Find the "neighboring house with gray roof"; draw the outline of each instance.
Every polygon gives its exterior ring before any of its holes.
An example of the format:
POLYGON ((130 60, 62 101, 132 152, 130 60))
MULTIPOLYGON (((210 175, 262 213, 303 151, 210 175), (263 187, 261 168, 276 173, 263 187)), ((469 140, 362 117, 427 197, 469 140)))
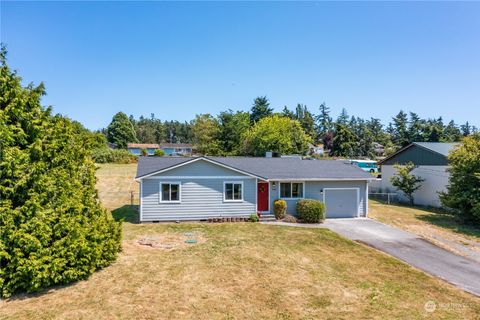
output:
MULTIPOLYGON (((438 193, 446 190, 449 178, 448 167, 448 153, 459 143, 425 142, 413 142, 413 143, 401 149, 379 162, 381 166, 382 175, 381 188, 381 192, 397 192, 396 188, 391 184, 390 180, 396 172, 394 164, 404 164, 411 162, 417 166, 412 173, 424 179, 421 188, 414 193, 415 204, 429 206, 440 207, 441 203, 439 198, 438 193)), ((403 195, 399 197, 401 201, 408 201, 403 195)))
POLYGON ((273 204, 276 199, 283 198, 287 203, 287 213, 296 214, 296 202, 300 199, 308 198, 323 201, 326 205, 326 217, 365 217, 368 213, 368 182, 374 178, 359 168, 343 161, 327 160, 305 160, 294 158, 208 157, 139 157, 136 179, 140 184, 140 222, 146 222, 188 220, 201 220, 220 217, 247 217, 256 212, 266 215, 273 214, 273 204))

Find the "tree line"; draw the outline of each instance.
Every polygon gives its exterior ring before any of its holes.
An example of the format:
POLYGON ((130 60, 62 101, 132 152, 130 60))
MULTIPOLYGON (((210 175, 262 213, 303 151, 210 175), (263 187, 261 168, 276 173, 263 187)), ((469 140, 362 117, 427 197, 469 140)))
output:
POLYGON ((226 110, 215 116, 207 113, 197 115, 191 122, 163 121, 157 118, 153 113, 148 117, 141 116, 137 119, 122 112, 116 114, 107 128, 100 130, 110 142, 114 143, 120 148, 125 148, 128 142, 151 143, 193 143, 200 154, 233 156, 250 155, 263 155, 265 151, 306 154, 309 144, 323 144, 329 156, 374 158, 385 150, 386 155, 413 142, 455 142, 478 131, 476 127, 467 122, 459 125, 452 120, 446 124, 442 118, 423 119, 413 112, 407 113, 402 110, 385 126, 378 118, 365 119, 349 115, 344 107, 336 119, 332 117, 330 108, 324 103, 320 104, 316 113, 312 112, 306 105, 298 104, 293 110, 285 106, 281 112, 274 112, 266 96, 256 97, 249 112, 226 110))

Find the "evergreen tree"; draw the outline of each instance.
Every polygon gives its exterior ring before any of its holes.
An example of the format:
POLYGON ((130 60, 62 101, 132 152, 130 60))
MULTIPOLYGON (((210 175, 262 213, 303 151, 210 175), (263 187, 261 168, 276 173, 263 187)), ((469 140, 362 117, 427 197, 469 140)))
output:
POLYGON ((456 142, 461 140, 462 136, 462 134, 460 130, 453 120, 451 120, 445 128, 444 130, 443 137, 443 141, 446 142, 456 142))
POLYGON ((218 139, 220 143, 220 147, 225 155, 240 155, 242 152, 242 137, 249 128, 250 124, 249 114, 246 112, 239 111, 235 113, 231 110, 220 112, 218 118, 219 128, 219 132, 218 139))
POLYGON ((442 139, 444 130, 444 127, 442 118, 441 117, 437 119, 429 119, 425 127, 425 131, 424 133, 425 139, 423 140, 430 142, 438 142, 442 139))
POLYGON ((424 139, 425 121, 421 119, 420 118, 417 113, 411 112, 410 113, 410 120, 408 128, 408 139, 410 143, 413 142, 420 142, 424 141, 424 139))
POLYGON ((305 105, 297 104, 296 110, 295 113, 295 119, 299 121, 306 134, 310 136, 314 141, 316 137, 315 124, 314 117, 312 114, 305 105))
POLYGON ((107 138, 109 142, 116 144, 118 148, 126 149, 128 143, 133 143, 138 141, 136 135, 134 127, 132 123, 125 113, 119 112, 115 114, 111 122, 107 128, 107 138))
POLYGON ((335 125, 335 132, 333 138, 333 144, 331 154, 334 156, 345 157, 350 158, 355 156, 356 152, 357 140, 355 134, 351 131, 347 125, 337 122, 335 125))
POLYGON ((22 87, 20 77, 9 69, 6 62, 6 52, 3 47, 0 53, 0 239, 0 295, 4 298, 21 291, 33 292, 57 284, 63 284, 86 278, 96 270, 106 266, 115 260, 120 247, 121 227, 100 205, 95 187, 95 166, 90 157, 90 148, 83 134, 78 134, 78 127, 67 118, 51 115, 51 109, 44 109, 39 102, 45 93, 43 85, 22 87))
POLYGON ((471 127, 468 121, 465 124, 460 126, 460 127, 462 134, 464 137, 467 136, 471 135, 472 133, 471 127))
POLYGON ((254 101, 254 103, 251 109, 250 116, 250 120, 252 124, 259 121, 261 119, 268 116, 272 115, 273 109, 269 107, 270 105, 266 96, 262 96, 264 97, 257 97, 254 101))
POLYGON ((346 125, 348 125, 349 120, 349 116, 347 111, 346 108, 342 108, 342 110, 339 116, 336 121, 337 124, 346 125))
POLYGON ((392 142, 396 145, 402 147, 404 147, 410 143, 410 140, 408 134, 407 125, 408 121, 406 112, 400 111, 393 119, 393 129, 392 142))
POLYGON ((379 119, 375 118, 371 118, 371 119, 366 121, 366 125, 371 132, 372 133, 374 142, 376 142, 384 146, 385 147, 389 146, 391 143, 391 137, 383 127, 383 126, 379 119))
POLYGON ((284 107, 282 111, 282 116, 285 117, 289 118, 293 120, 295 119, 295 113, 289 109, 287 108, 289 107, 285 106, 284 107))
POLYGON ((317 124, 317 136, 321 139, 322 139, 325 133, 330 132, 333 130, 333 122, 331 117, 330 116, 330 109, 325 105, 327 104, 323 103, 319 106, 319 113, 316 118, 317 124))

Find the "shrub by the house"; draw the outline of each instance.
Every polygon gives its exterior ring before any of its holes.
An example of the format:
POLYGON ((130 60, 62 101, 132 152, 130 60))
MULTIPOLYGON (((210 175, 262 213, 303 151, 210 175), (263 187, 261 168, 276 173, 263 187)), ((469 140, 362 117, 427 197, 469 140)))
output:
POLYGON ((259 221, 259 217, 257 213, 252 213, 249 218, 250 221, 253 222, 257 222, 259 221))
POLYGON ((297 213, 302 222, 309 223, 319 223, 325 219, 325 206, 323 202, 317 200, 309 199, 303 199, 298 201, 296 207, 297 213))
POLYGON ((165 155, 165 151, 161 149, 156 149, 154 152, 154 156, 163 156, 165 155))
POLYGON ((121 227, 100 205, 95 187, 95 167, 83 136, 77 133, 72 121, 61 116, 51 116, 51 110, 40 106, 40 97, 45 94, 43 85, 22 87, 20 77, 6 65, 6 52, 3 48, 0 52, 0 235, 0 297, 7 297, 17 292, 32 292, 57 284, 63 284, 86 278, 96 270, 106 266, 116 259, 117 253, 120 249, 121 227))
POLYGON ((282 199, 278 199, 274 201, 274 214, 276 219, 280 220, 284 218, 286 213, 287 208, 287 204, 285 200, 282 199))
POLYGON ((92 151, 92 158, 95 163, 113 163, 122 164, 135 163, 137 160, 137 156, 130 153, 126 150, 120 149, 100 148, 92 151))

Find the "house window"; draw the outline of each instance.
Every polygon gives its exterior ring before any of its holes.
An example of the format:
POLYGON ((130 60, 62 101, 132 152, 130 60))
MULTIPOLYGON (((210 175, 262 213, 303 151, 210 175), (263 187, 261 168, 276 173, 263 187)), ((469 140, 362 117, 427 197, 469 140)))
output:
POLYGON ((176 182, 164 182, 160 183, 160 202, 180 202, 180 183, 176 182))
POLYGON ((224 201, 243 201, 243 182, 225 182, 224 185, 224 201))
POLYGON ((280 183, 280 197, 283 198, 303 198, 303 183, 291 182, 282 183, 284 182, 280 183))

